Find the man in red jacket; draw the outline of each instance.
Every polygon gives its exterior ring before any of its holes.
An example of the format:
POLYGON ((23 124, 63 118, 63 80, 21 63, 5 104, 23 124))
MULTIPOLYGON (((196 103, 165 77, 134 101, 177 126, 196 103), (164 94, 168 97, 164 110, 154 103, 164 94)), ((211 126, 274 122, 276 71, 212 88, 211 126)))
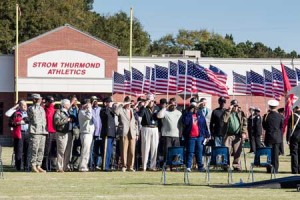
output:
POLYGON ((55 106, 54 99, 52 96, 47 96, 45 99, 45 105, 44 109, 45 109, 47 125, 47 129, 49 133, 47 136, 45 147, 43 163, 42 165, 43 167, 42 168, 47 170, 48 172, 51 168, 55 170, 56 162, 56 132, 53 120, 55 112, 54 104, 55 106))

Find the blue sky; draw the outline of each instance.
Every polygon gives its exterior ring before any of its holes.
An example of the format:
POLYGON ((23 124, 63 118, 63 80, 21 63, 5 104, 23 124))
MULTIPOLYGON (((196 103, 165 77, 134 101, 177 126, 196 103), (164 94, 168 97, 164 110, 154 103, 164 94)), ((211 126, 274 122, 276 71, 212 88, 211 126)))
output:
POLYGON ((295 50, 300 54, 300 0, 253 0, 249 1, 245 0, 175 0, 94 0, 94 10, 99 13, 104 14, 113 14, 121 10, 129 13, 131 5, 134 10, 134 16, 139 19, 144 28, 150 35, 152 40, 158 39, 166 34, 170 33, 175 35, 179 29, 198 30, 203 29, 224 35, 227 33, 232 34, 236 42, 240 42, 248 40, 255 42, 261 42, 274 49, 279 46, 287 52, 295 50))

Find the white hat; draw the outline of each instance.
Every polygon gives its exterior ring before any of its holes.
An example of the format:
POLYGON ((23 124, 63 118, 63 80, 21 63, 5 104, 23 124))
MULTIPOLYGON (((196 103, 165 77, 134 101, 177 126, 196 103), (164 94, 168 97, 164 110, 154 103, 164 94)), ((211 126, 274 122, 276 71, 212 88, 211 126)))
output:
POLYGON ((152 94, 147 94, 147 100, 153 101, 154 99, 154 95, 152 94))
POLYGON ((269 106, 276 107, 280 104, 279 103, 277 100, 271 99, 273 100, 269 100, 268 103, 269 106))

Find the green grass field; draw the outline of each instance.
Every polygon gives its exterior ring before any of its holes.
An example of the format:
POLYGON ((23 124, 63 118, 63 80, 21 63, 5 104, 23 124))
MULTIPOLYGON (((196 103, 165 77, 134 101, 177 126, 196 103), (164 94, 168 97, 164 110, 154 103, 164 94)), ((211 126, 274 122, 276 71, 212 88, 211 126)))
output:
MULTIPOLYGON (((12 148, 3 148, 3 159, 5 167, 4 179, 0 180, 0 199, 7 199, 11 198, 16 199, 144 199, 148 200, 153 199, 218 199, 222 200, 227 199, 244 199, 259 200, 278 199, 282 200, 287 199, 300 199, 300 193, 296 193, 296 189, 241 189, 215 188, 208 186, 205 182, 205 173, 193 172, 189 174, 191 185, 183 185, 183 172, 167 172, 167 185, 160 184, 161 172, 138 172, 132 173, 128 172, 124 173, 120 172, 91 172, 81 173, 77 172, 61 173, 54 173, 56 172, 41 174, 16 172, 10 167, 12 148)), ((290 157, 282 156, 280 166, 280 172, 276 177, 281 177, 290 176, 290 157)), ((211 185, 223 184, 227 184, 227 173, 221 172, 215 172, 211 174, 211 185)), ((264 169, 257 169, 255 175, 255 180, 265 180, 270 178, 270 174, 266 174, 264 169)), ((242 178, 246 183, 248 175, 246 172, 241 173, 233 173, 233 182, 239 182, 242 178)), ((248 165, 253 160, 253 156, 248 155, 248 165)))

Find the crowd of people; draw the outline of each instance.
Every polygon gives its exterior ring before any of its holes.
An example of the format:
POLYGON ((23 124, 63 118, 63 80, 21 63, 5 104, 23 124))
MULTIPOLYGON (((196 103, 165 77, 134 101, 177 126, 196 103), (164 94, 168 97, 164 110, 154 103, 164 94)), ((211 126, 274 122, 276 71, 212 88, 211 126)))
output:
MULTIPOLYGON (((109 172, 118 169, 124 172, 133 172, 137 170, 148 171, 157 171, 166 160, 169 147, 178 146, 184 146, 186 154, 186 165, 187 171, 193 171, 194 165, 199 172, 206 171, 203 157, 209 146, 226 146, 233 157, 232 166, 235 171, 242 171, 240 159, 242 151, 242 146, 245 140, 249 139, 251 147, 250 152, 256 152, 257 148, 265 146, 272 147, 272 164, 277 174, 279 167, 279 156, 283 151, 283 116, 277 110, 279 102, 273 99, 268 102, 269 110, 262 118, 260 114, 260 108, 249 107, 249 114, 244 113, 236 100, 231 100, 228 107, 224 96, 218 99, 219 107, 211 111, 207 106, 207 101, 204 97, 199 100, 195 97, 191 98, 190 102, 186 109, 180 110, 177 105, 176 98, 161 99, 157 105, 154 95, 148 94, 146 99, 138 98, 137 103, 127 96, 122 103, 116 103, 112 101, 111 97, 107 97, 102 100, 102 106, 99 106, 101 100, 94 96, 79 103, 75 95, 70 99, 62 99, 59 108, 55 108, 55 99, 49 95, 43 99, 39 94, 32 94, 33 104, 27 108, 26 100, 20 100, 17 105, 7 111, 6 116, 10 117, 9 124, 12 128, 12 134, 14 141, 15 167, 19 171, 23 170, 37 172, 55 171, 59 172, 74 171, 84 172, 98 170, 109 172)), ((300 174, 300 109, 295 107, 294 112, 290 118, 287 133, 287 141, 290 145, 292 173, 300 174)), ((268 167, 267 171, 272 171, 268 167)))

